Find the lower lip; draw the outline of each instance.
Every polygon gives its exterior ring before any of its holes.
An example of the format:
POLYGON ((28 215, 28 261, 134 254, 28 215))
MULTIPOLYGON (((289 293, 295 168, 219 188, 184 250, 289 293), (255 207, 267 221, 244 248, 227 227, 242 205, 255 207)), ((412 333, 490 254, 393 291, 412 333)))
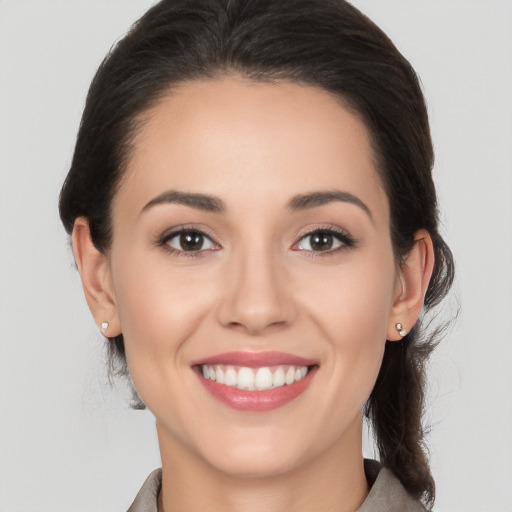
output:
POLYGON ((317 367, 312 367, 306 376, 290 385, 285 385, 278 388, 262 391, 249 391, 227 386, 205 378, 198 371, 198 376, 201 382, 208 392, 215 398, 226 405, 236 410, 248 412, 264 412, 274 410, 284 406, 292 401, 304 392, 310 384, 316 372, 317 367))

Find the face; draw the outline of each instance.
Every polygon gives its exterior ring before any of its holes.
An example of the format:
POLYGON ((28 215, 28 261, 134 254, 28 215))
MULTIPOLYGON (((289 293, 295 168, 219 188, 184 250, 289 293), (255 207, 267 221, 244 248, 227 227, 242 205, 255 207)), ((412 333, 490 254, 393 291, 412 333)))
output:
POLYGON ((112 206, 114 235, 108 262, 115 304, 125 343, 129 368, 138 394, 155 416, 161 445, 226 473, 242 475, 273 475, 334 456, 361 456, 361 410, 374 385, 382 359, 386 337, 400 286, 390 240, 388 201, 377 174, 365 125, 325 91, 284 82, 274 85, 250 82, 236 77, 184 84, 147 113, 128 167, 112 206))

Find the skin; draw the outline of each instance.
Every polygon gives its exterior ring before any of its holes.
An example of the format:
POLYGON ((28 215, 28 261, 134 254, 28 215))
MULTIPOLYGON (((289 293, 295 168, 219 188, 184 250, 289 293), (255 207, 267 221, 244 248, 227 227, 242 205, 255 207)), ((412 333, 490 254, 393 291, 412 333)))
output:
POLYGON ((400 268, 394 260, 389 231, 389 201, 377 175, 367 129, 360 119, 343 107, 342 103, 324 91, 286 82, 270 85, 230 76, 218 80, 183 84, 144 116, 129 165, 113 203, 113 244, 107 255, 97 252, 90 240, 87 219, 77 219, 73 235, 74 251, 88 303, 98 325, 108 320, 107 337, 123 333, 131 376, 141 398, 155 416, 162 460, 163 485, 158 508, 167 511, 289 511, 355 511, 368 495, 361 450, 362 408, 374 385, 382 359, 386 339, 401 339, 394 325, 399 321, 409 330, 418 318, 433 264, 432 245, 428 232, 418 231, 416 244, 400 268), (306 391, 290 403, 273 411, 257 413, 233 410, 206 393, 190 362, 233 350, 253 352, 277 350, 317 361, 319 368, 306 391), (143 208, 167 190, 206 194, 223 200, 224 212, 207 212, 184 204, 162 203, 143 208), (287 206, 295 196, 335 190, 350 194, 366 206, 336 199, 307 209, 292 210, 287 206), (180 251, 179 238, 163 241, 163 235, 183 226, 200 230, 208 235, 200 251, 180 251), (318 229, 333 229, 349 235, 354 245, 333 238, 334 249, 313 251, 307 234, 318 229))

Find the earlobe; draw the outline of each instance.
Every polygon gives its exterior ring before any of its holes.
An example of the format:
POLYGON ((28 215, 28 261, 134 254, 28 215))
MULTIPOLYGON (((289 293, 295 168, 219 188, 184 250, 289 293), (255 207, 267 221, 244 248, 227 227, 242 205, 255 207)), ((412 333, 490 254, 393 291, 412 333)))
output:
POLYGON ((392 307, 387 330, 387 339, 391 341, 401 340, 414 326, 418 319, 422 309, 426 292, 432 275, 434 264, 434 249, 430 234, 423 229, 415 233, 415 242, 411 250, 406 256, 399 269, 399 275, 398 292, 392 307))
POLYGON ((75 260, 80 276, 87 303, 97 325, 101 326, 101 330, 104 335, 110 337, 116 336, 122 332, 117 312, 115 297, 107 256, 99 251, 94 245, 91 239, 88 218, 80 217, 75 220, 72 236, 72 243, 75 260))

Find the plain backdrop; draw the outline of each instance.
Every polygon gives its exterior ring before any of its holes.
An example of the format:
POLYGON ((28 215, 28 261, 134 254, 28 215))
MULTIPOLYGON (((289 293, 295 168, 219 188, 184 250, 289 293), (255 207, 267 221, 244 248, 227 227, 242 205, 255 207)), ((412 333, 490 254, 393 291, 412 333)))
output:
MULTIPOLYGON (((148 0, 0 0, 0 512, 125 511, 147 474, 160 463, 151 413, 129 409, 123 385, 109 386, 105 368, 103 341, 87 310, 67 240, 57 214, 58 192, 68 169, 86 92, 94 71, 110 46, 152 2, 148 0)), ((459 320, 438 349, 430 366, 429 418, 431 422, 430 452, 438 489, 437 512, 512 512, 512 343, 510 325, 512 311, 512 1, 503 0, 355 0, 354 4, 380 24, 420 73, 428 102, 437 157, 435 173, 439 191, 444 232, 458 262, 456 291, 462 307, 459 320)), ((456 309, 457 298, 453 298, 442 314, 448 317, 456 309)))

